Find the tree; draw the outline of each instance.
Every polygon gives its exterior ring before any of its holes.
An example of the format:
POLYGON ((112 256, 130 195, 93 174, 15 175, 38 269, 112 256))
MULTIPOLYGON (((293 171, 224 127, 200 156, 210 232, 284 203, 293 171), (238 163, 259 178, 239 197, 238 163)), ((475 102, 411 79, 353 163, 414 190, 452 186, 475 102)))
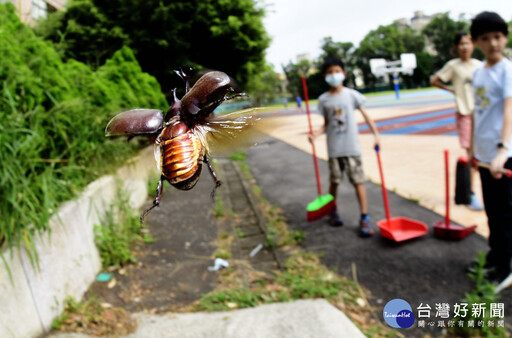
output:
POLYGON ((246 86, 246 90, 249 94, 250 98, 255 106, 259 106, 270 103, 276 99, 281 90, 280 88, 281 82, 277 75, 269 64, 264 66, 264 69, 254 76, 250 78, 246 86))
POLYGON ((258 7, 253 0, 192 0, 188 1, 154 0, 71 0, 68 4, 68 10, 51 15, 37 29, 40 34, 56 43, 64 56, 86 62, 97 67, 101 64, 123 45, 128 45, 133 49, 143 70, 155 76, 159 81, 165 92, 182 85, 172 71, 182 66, 220 70, 236 78, 240 84, 245 85, 251 77, 261 71, 264 66, 264 52, 270 41, 262 22, 264 10, 258 7))
POLYGON ((444 64, 455 56, 453 47, 455 35, 460 32, 469 30, 468 23, 464 21, 455 21, 450 18, 448 13, 444 13, 435 17, 429 24, 425 26, 422 32, 434 46, 437 54, 434 58, 434 67, 439 70, 444 64))
POLYGON ((355 52, 356 60, 356 65, 362 70, 365 84, 367 87, 375 85, 375 78, 371 73, 369 63, 370 58, 383 58, 389 60, 399 60, 402 53, 419 53, 423 51, 425 44, 424 38, 409 27, 404 27, 395 22, 393 24, 385 26, 379 26, 378 29, 370 31, 364 38, 355 52))
POLYGON ((284 71, 288 81, 288 91, 294 96, 301 95, 299 96, 303 97, 302 81, 302 76, 307 76, 312 66, 311 62, 308 60, 303 60, 296 64, 289 62, 287 66, 282 65, 283 71, 284 71))
MULTIPOLYGON (((332 37, 325 37, 322 41, 321 50, 322 48, 323 52, 320 56, 318 62, 318 67, 320 68, 324 60, 331 57, 337 57, 341 59, 345 64, 346 80, 347 85, 355 87, 355 77, 353 71, 356 67, 354 51, 355 52, 354 44, 350 42, 337 42, 333 41, 332 37)), ((322 75, 318 77, 323 81, 323 77, 322 75)), ((318 86, 321 87, 326 87, 324 86, 318 86)))

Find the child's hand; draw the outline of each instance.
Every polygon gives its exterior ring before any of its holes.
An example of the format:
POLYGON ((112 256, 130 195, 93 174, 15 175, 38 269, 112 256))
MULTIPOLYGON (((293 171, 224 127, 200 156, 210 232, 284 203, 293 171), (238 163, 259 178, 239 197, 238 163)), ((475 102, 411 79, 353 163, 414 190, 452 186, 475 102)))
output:
POLYGON ((501 148, 498 152, 494 159, 492 161, 490 165, 490 171, 492 176, 496 179, 501 179, 503 175, 502 172, 505 164, 508 158, 507 150, 503 148, 501 148))
POLYGON ((313 143, 316 137, 316 134, 315 136, 314 131, 312 134, 308 134, 308 139, 310 143, 313 143))
POLYGON ((374 140, 374 148, 376 147, 380 148, 380 140, 378 135, 375 135, 374 140))

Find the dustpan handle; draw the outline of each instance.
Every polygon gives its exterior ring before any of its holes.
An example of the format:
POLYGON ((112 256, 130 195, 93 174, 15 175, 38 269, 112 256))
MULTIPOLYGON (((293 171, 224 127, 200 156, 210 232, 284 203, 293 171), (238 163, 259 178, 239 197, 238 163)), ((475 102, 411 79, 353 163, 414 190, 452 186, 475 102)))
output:
POLYGON ((380 152, 379 154, 380 149, 378 145, 375 145, 375 149, 377 156, 378 163, 381 182, 382 191, 384 204, 386 216, 388 223, 390 222, 390 214, 388 197, 386 188, 385 183, 382 166, 380 156, 380 152))
POLYGON ((445 223, 446 227, 449 227, 450 221, 450 207, 449 186, 449 154, 448 150, 444 150, 445 170, 445 189, 446 199, 445 203, 446 203, 445 209, 446 207, 445 223))

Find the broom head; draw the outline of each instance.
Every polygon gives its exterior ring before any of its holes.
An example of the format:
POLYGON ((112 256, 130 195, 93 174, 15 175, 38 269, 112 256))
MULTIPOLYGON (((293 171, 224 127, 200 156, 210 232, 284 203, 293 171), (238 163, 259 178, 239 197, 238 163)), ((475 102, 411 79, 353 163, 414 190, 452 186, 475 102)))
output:
POLYGON ((330 194, 320 196, 316 199, 307 205, 307 221, 309 222, 317 220, 326 216, 333 212, 336 208, 336 203, 333 196, 330 194))
POLYGON ((455 199, 455 203, 458 204, 467 205, 471 203, 471 198, 470 167, 467 158, 463 157, 460 157, 457 162, 456 170, 455 199))

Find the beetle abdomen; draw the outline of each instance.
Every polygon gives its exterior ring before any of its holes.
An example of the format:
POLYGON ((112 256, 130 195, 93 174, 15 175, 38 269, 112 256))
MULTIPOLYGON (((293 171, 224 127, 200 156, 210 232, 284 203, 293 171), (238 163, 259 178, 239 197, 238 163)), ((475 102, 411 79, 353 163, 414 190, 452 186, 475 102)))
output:
POLYGON ((186 190, 190 189, 194 186, 198 179, 201 167, 203 149, 200 139, 189 130, 181 135, 162 141, 161 145, 162 149, 162 172, 164 177, 174 186, 180 189, 186 190))

